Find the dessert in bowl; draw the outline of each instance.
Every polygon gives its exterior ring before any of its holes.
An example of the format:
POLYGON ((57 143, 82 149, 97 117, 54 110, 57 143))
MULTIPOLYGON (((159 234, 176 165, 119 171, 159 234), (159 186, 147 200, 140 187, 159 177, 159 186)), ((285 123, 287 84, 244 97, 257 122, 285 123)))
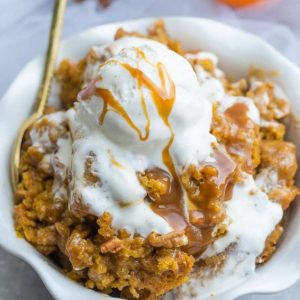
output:
POLYGON ((44 116, 29 129, 24 140, 21 161, 21 179, 17 193, 18 202, 14 207, 15 222, 18 235, 25 238, 40 252, 45 255, 67 276, 85 287, 126 299, 155 299, 169 296, 177 299, 204 298, 229 290, 227 297, 235 297, 230 292, 256 276, 256 269, 270 259, 283 232, 283 219, 285 212, 299 192, 294 183, 294 177, 297 169, 296 146, 285 140, 286 121, 291 117, 289 97, 271 74, 254 69, 248 72, 251 65, 262 67, 256 61, 244 67, 243 77, 237 72, 238 80, 232 79, 218 67, 218 57, 212 53, 208 43, 202 46, 200 37, 197 46, 178 42, 166 32, 162 20, 148 26, 148 33, 137 33, 139 28, 132 26, 134 31, 116 30, 116 40, 100 46, 89 44, 83 59, 77 62, 67 56, 59 65, 56 73, 61 107, 49 106, 44 116))

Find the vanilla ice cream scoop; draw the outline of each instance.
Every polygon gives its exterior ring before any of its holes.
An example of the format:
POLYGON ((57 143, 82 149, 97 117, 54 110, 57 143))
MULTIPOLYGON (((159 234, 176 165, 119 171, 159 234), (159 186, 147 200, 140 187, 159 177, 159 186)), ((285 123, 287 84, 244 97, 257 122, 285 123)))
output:
MULTIPOLYGON (((179 175, 186 166, 192 163, 197 164, 212 159, 212 144, 216 139, 209 133, 211 121, 211 103, 201 96, 197 78, 188 61, 158 42, 140 38, 124 38, 111 43, 112 51, 104 50, 110 53, 119 51, 98 68, 84 90, 80 93, 71 124, 71 128, 74 140, 72 163, 72 184, 70 208, 78 212, 85 211, 99 216, 106 211, 112 214, 114 227, 124 228, 131 232, 146 236, 153 231, 164 233, 174 230, 167 218, 155 213, 144 199, 147 193, 138 180, 137 173, 153 168, 159 168, 169 173, 179 186, 179 175)), ((184 198, 184 191, 179 187, 178 203, 184 198)), ((183 214, 185 208, 181 207, 179 214, 183 214)))

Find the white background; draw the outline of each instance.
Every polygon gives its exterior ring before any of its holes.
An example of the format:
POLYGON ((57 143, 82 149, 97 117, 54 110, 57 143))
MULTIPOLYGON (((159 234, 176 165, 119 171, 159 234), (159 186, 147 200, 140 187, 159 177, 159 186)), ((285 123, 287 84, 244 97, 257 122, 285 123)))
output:
MULTIPOLYGON (((213 0, 114 0, 109 8, 104 9, 97 5, 97 0, 87 0, 81 3, 76 3, 72 0, 69 0, 65 21, 63 36, 68 36, 89 27, 105 23, 143 17, 174 15, 186 15, 204 17, 217 19, 260 35, 295 63, 300 65, 300 0, 270 0, 267 4, 249 7, 241 10, 233 10, 217 3, 213 0)), ((53 0, 0 0, 0 97, 3 95, 10 83, 27 62, 46 49, 53 0)), ((28 265, 0 249, 0 300, 15 300, 19 299, 28 300, 48 300, 52 299, 36 274, 28 265)), ((275 295, 264 296, 260 295, 244 296, 238 300, 300 300, 300 283, 286 291, 275 295)), ((21 102, 27 99, 20 99, 21 102)))

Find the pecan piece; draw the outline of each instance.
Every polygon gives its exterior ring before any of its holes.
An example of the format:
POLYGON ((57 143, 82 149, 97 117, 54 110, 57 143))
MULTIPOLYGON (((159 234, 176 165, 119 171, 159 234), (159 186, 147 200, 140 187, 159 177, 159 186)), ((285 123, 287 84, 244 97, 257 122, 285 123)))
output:
POLYGON ((124 246, 122 242, 119 238, 115 237, 113 237, 108 241, 104 243, 100 246, 100 249, 101 253, 106 253, 111 252, 109 253, 114 253, 118 252, 123 249, 124 246))
POLYGON ((148 238, 148 241, 150 245, 154 247, 175 248, 187 245, 188 243, 188 238, 184 233, 183 231, 175 231, 168 233, 169 234, 160 235, 156 233, 151 233, 148 238))

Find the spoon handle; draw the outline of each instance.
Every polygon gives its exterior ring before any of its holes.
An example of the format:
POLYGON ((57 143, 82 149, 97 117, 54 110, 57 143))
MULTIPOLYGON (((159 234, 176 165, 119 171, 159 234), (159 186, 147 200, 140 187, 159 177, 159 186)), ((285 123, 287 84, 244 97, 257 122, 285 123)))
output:
POLYGON ((67 0, 56 0, 52 17, 51 31, 49 36, 48 49, 44 69, 43 76, 37 96, 36 100, 34 113, 22 124, 19 130, 14 146, 12 153, 11 160, 11 178, 13 190, 16 191, 19 180, 19 174, 20 158, 22 141, 25 133, 29 126, 41 116, 47 103, 49 93, 54 72, 55 63, 59 45, 61 31, 63 23, 64 13, 67 2, 67 0))
POLYGON ((40 116, 43 114, 45 106, 46 106, 53 77, 54 73, 55 63, 59 47, 60 38, 62 27, 63 27, 64 13, 67 2, 67 0, 56 0, 53 12, 52 19, 51 30, 49 36, 47 53, 44 67, 43 76, 39 89, 36 101, 35 112, 40 116))

